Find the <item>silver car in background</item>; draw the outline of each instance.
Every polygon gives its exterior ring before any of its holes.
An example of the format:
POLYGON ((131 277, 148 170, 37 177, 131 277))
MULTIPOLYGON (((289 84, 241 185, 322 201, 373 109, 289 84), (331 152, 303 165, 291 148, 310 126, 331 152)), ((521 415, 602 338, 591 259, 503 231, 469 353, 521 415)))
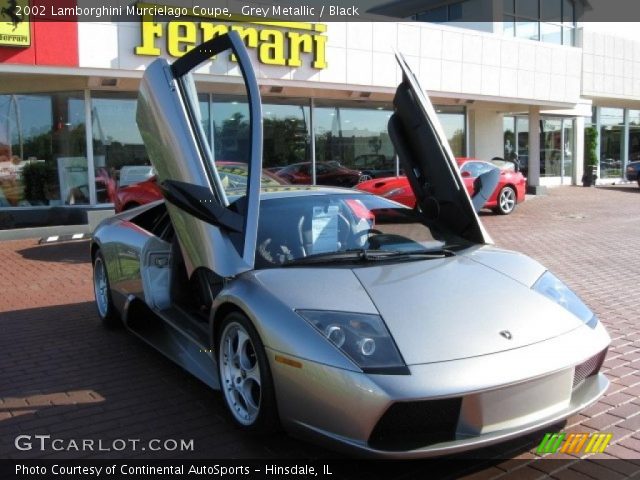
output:
POLYGON ((281 426, 293 434, 356 452, 382 457, 418 458, 477 448, 554 424, 599 399, 609 384, 599 371, 611 340, 596 316, 569 288, 537 262, 521 254, 494 247, 476 212, 494 189, 496 177, 479 178, 473 198, 469 197, 432 105, 402 57, 397 58, 404 77, 397 89, 388 131, 419 204, 414 210, 383 198, 346 189, 305 186, 277 186, 261 188, 262 136, 260 92, 240 36, 233 32, 202 44, 171 65, 159 58, 147 68, 140 89, 137 120, 165 199, 107 219, 96 229, 91 246, 97 311, 106 325, 121 323, 134 333, 222 394, 234 423, 250 431, 269 432, 281 426), (245 134, 237 142, 237 160, 247 164, 243 181, 230 182, 215 167, 216 149, 201 126, 198 93, 191 71, 213 56, 234 54, 243 77, 229 87, 247 96, 245 115, 233 127, 245 134))

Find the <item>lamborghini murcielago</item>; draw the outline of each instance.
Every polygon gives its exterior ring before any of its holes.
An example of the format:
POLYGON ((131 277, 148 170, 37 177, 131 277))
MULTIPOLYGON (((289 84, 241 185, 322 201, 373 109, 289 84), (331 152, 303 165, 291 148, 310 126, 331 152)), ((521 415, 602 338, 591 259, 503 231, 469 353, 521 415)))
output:
POLYGON ((241 38, 233 31, 198 46, 172 64, 158 58, 147 68, 138 93, 137 121, 165 199, 113 216, 97 226, 91 245, 97 311, 105 325, 121 324, 223 395, 231 417, 240 428, 266 433, 281 426, 292 434, 380 457, 425 457, 480 447, 552 425, 591 404, 604 393, 609 383, 600 371, 610 340, 598 317, 559 279, 533 259, 495 247, 476 214, 496 186, 496 175, 479 176, 470 196, 429 99, 400 54, 396 56, 403 78, 396 91, 388 131, 418 203, 414 209, 365 192, 329 187, 260 184, 262 165, 262 119, 260 91, 241 38), (229 78, 231 91, 245 96, 244 113, 225 126, 235 133, 235 141, 215 145, 204 127, 193 71, 206 61, 232 53, 242 75, 229 78), (217 171, 216 160, 246 163, 240 176, 217 171))

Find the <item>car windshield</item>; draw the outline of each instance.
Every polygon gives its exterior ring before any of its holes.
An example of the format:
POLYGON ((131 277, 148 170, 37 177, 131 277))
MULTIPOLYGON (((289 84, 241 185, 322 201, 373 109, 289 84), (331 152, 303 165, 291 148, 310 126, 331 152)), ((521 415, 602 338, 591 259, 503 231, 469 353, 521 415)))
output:
POLYGON ((491 162, 494 165, 504 171, 516 171, 516 166, 515 162, 507 160, 495 159, 491 160, 491 162))
POLYGON ((302 265, 343 264, 421 260, 452 255, 456 250, 470 246, 469 242, 441 230, 435 225, 431 225, 416 211, 384 198, 367 194, 348 193, 344 194, 316 194, 278 198, 263 198, 261 202, 255 262, 256 269, 302 265))
POLYGON ((461 172, 468 172, 471 177, 477 177, 484 173, 485 173, 494 168, 496 168, 496 166, 486 162, 465 162, 461 168, 461 172))

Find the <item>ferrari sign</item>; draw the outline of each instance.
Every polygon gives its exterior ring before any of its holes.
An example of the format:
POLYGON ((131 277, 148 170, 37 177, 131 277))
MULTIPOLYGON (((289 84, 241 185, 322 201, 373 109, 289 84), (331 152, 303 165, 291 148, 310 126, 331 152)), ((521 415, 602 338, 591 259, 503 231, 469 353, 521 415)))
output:
MULTIPOLYGON (((316 69, 323 69, 327 67, 325 52, 327 38, 324 34, 326 30, 326 25, 301 22, 277 21, 265 21, 246 16, 230 14, 225 19, 225 23, 221 22, 215 17, 201 13, 201 9, 185 9, 183 13, 170 11, 179 18, 166 22, 158 22, 155 18, 159 11, 167 16, 169 7, 143 3, 137 3, 134 11, 141 16, 141 42, 135 49, 135 54, 143 56, 160 56, 163 42, 167 52, 171 57, 180 57, 192 49, 198 44, 232 31, 237 31, 248 49, 256 50, 258 61, 267 65, 302 67, 304 55, 308 55, 310 65, 316 69)), ((236 59, 231 55, 232 62, 236 59)))
POLYGON ((28 0, 0 0, 0 45, 20 47, 30 46, 31 40, 29 17, 25 10, 28 10, 28 0))

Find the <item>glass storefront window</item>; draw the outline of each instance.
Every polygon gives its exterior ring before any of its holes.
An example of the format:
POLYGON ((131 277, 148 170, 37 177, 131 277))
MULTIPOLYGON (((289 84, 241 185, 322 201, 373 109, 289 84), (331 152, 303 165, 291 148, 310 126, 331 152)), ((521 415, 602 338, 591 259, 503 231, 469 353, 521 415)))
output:
POLYGON ((356 184, 360 173, 366 173, 374 177, 395 175, 395 156, 394 149, 387 130, 387 124, 392 113, 391 105, 383 104, 363 105, 359 108, 354 108, 354 103, 328 103, 318 102, 314 114, 316 161, 316 183, 321 184, 351 186, 356 184), (343 169, 334 168, 339 166, 343 169))
POLYGON ((543 140, 541 145, 540 158, 540 177, 547 177, 562 176, 562 119, 544 119, 542 122, 542 134, 543 140))
MULTIPOLYGON (((0 96, 0 207, 46 205, 90 204, 87 168, 84 92, 0 96)), ((398 170, 397 159, 387 128, 393 105, 378 102, 318 100, 314 110, 316 183, 354 186, 363 174, 380 177, 395 175, 398 170)), ((135 119, 137 97, 136 92, 92 91, 89 105, 97 203, 114 203, 118 188, 149 179, 154 173, 135 119)), ((295 183, 311 183, 313 179, 311 145, 311 110, 309 99, 265 97, 263 101, 263 167, 277 174, 287 168, 297 169, 295 183)), ((249 149, 247 101, 243 96, 200 93, 197 111, 204 133, 216 161, 245 162, 249 149)), ((454 155, 460 157, 466 156, 466 114, 464 106, 435 106, 436 110, 454 155)))
POLYGON ((89 203, 85 126, 84 94, 80 92, 63 93, 17 94, 0 95, 0 207, 73 205, 89 203))
POLYGON ((507 159, 512 158, 516 155, 516 141, 515 136, 516 132, 515 127, 515 117, 511 116, 504 116, 503 119, 503 158, 507 159))
POLYGON ((310 130, 310 110, 308 102, 298 101, 292 99, 280 100, 267 99, 263 108, 264 150, 264 157, 263 164, 264 168, 280 167, 296 163, 311 161, 310 130))
POLYGON ((509 13, 514 14, 515 12, 515 0, 503 0, 503 9, 505 13, 509 13))
POLYGON ((528 150, 529 144, 529 121, 527 117, 516 117, 517 150, 518 160, 523 175, 527 176, 528 172, 529 158, 528 150))
POLYGON ((629 161, 640 161, 640 110, 629 110, 628 114, 629 120, 629 142, 628 146, 629 156, 629 161))
POLYGON ((547 118, 542 120, 542 129, 541 133, 542 137, 541 147, 540 174, 541 177, 570 177, 573 169, 573 120, 565 118, 547 118))
POLYGON ((563 119, 563 170, 562 175, 566 177, 572 177, 574 166, 574 160, 575 142, 574 136, 575 120, 566 118, 568 119, 563 119))
POLYGON ((538 22, 532 21, 517 21, 515 33, 516 37, 525 39, 534 40, 539 40, 538 27, 538 22))
POLYGON ((146 166, 150 168, 151 164, 137 126, 135 117, 137 97, 136 93, 120 92, 92 92, 91 106, 94 160, 96 183, 96 194, 98 203, 105 203, 114 202, 115 189, 117 185, 125 186, 145 179, 154 173, 149 169, 138 169, 134 167, 146 166))
POLYGON ((438 117, 441 123, 446 135, 453 153, 457 157, 466 157, 466 117, 464 107, 450 106, 435 106, 438 117))
POLYGON ((572 0, 514 0, 503 0, 503 35, 534 40, 539 40, 544 42, 565 45, 573 45, 575 28, 575 8, 572 0))
POLYGON ((534 0, 516 0, 516 15, 532 18, 537 18, 539 15, 538 5, 538 1, 534 0))
POLYGON ((624 110, 620 108, 601 108, 600 113, 600 178, 616 178, 621 176, 622 172, 622 160, 621 156, 624 124, 624 110))
POLYGON ((541 40, 548 43, 559 44, 559 45, 563 43, 562 34, 562 27, 559 25, 547 23, 540 23, 540 32, 541 40))
MULTIPOLYGON (((309 109, 308 101, 293 99, 274 99, 266 97, 263 100, 263 168, 275 171, 280 168, 291 164, 310 161, 309 109)), ((211 109, 213 125, 215 157, 217 161, 244 161, 248 145, 241 138, 249 139, 242 132, 248 131, 248 123, 246 98, 218 95, 212 95, 211 109)))

